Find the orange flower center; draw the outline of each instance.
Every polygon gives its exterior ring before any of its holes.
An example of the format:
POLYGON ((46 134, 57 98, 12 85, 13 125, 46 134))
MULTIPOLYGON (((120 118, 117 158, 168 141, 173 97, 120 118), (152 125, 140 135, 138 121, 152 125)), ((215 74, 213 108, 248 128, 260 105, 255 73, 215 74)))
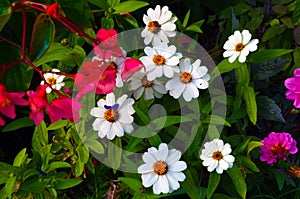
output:
POLYGON ((274 154, 283 154, 285 150, 285 148, 281 146, 272 146, 271 149, 274 154))
POLYGON ((218 160, 218 161, 224 158, 223 157, 223 156, 221 152, 219 151, 215 151, 217 152, 214 152, 212 157, 214 158, 212 159, 218 160))
POLYGON ((118 117, 118 113, 117 111, 112 109, 109 109, 105 111, 104 114, 104 119, 105 119, 110 122, 114 122, 116 121, 118 117))
POLYGON ((153 33, 157 33, 160 27, 160 23, 159 25, 158 21, 150 21, 148 24, 148 31, 149 31, 153 33))
POLYGON ((239 43, 235 46, 235 50, 239 52, 243 50, 245 46, 243 45, 245 44, 239 43))
POLYGON ((152 87, 152 82, 150 81, 145 77, 142 79, 142 84, 144 88, 152 87))
POLYGON ((163 161, 159 160, 161 161, 156 161, 153 165, 152 167, 154 171, 154 173, 156 173, 158 175, 163 175, 167 173, 168 169, 167 163, 164 161, 163 161))
POLYGON ((192 78, 191 74, 185 71, 181 73, 180 76, 180 81, 184 83, 188 83, 191 82, 192 78))
POLYGON ((107 67, 110 68, 116 69, 117 67, 117 66, 114 62, 110 62, 109 66, 107 67))
POLYGON ((46 79, 46 82, 50 85, 52 86, 56 84, 56 78, 50 77, 46 79))
POLYGON ((7 106, 11 104, 12 101, 9 99, 7 98, 2 102, 0 107, 2 107, 2 108, 7 106))
POLYGON ((155 63, 157 65, 161 65, 165 63, 165 58, 163 56, 159 55, 154 55, 152 60, 154 64, 155 63))

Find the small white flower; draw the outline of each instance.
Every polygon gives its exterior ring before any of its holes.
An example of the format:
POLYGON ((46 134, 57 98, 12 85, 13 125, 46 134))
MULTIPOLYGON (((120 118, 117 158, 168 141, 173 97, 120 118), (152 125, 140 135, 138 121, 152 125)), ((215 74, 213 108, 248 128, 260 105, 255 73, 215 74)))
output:
POLYGON ((223 53, 223 57, 225 58, 229 57, 229 62, 232 63, 238 58, 239 63, 244 63, 246 60, 247 55, 248 57, 249 52, 252 52, 257 50, 257 45, 260 41, 257 39, 250 40, 252 36, 248 30, 243 30, 242 33, 240 31, 236 30, 233 35, 231 35, 225 43, 223 47, 226 51, 223 53))
POLYGON ((143 19, 143 20, 146 25, 145 29, 142 32, 140 36, 145 37, 144 42, 147 45, 152 41, 153 46, 156 45, 161 42, 169 42, 168 37, 174 37, 176 34, 175 30, 177 26, 173 23, 175 23, 177 19, 176 17, 172 17, 172 13, 167 6, 165 6, 161 9, 160 5, 157 5, 155 9, 149 8, 147 11, 148 16, 144 14, 143 19))
POLYGON ((182 153, 178 150, 173 149, 169 150, 167 144, 161 143, 159 146, 158 151, 155 147, 148 148, 148 152, 145 152, 142 157, 145 164, 140 165, 138 168, 138 173, 142 175, 142 183, 145 187, 149 187, 153 185, 153 190, 154 194, 166 193, 170 193, 179 188, 180 186, 178 182, 183 182, 186 178, 183 172, 181 172, 187 168, 187 164, 183 161, 179 161, 182 153))
POLYGON ((223 170, 227 170, 228 168, 232 168, 235 157, 231 155, 230 154, 232 150, 230 144, 227 143, 224 145, 223 141, 219 139, 215 139, 213 140, 205 143, 204 146, 205 147, 202 151, 200 157, 203 161, 203 163, 202 161, 203 166, 207 166, 207 171, 211 172, 215 169, 218 174, 222 174, 223 170))
POLYGON ((141 72, 137 72, 131 77, 129 85, 129 90, 134 91, 134 97, 135 99, 139 99, 145 91, 144 99, 146 100, 153 99, 155 95, 156 98, 160 98, 164 95, 162 94, 166 94, 167 92, 164 86, 157 80, 149 81, 147 78, 145 73, 141 72))
POLYGON ((101 139, 107 136, 107 139, 112 140, 115 136, 120 137, 124 136, 124 132, 130 133, 134 130, 132 124, 134 119, 131 115, 136 112, 135 111, 132 106, 134 104, 134 100, 131 98, 127 99, 127 95, 125 94, 119 98, 115 102, 115 97, 114 93, 106 94, 106 100, 100 99, 97 103, 97 107, 91 109, 90 114, 97 118, 93 123, 93 130, 98 131, 98 135, 101 139))
POLYGON ((183 57, 181 53, 176 53, 176 48, 174 45, 168 46, 166 42, 163 42, 159 44, 159 45, 152 48, 151 47, 147 47, 143 50, 147 56, 144 56, 140 58, 140 59, 145 66, 147 74, 147 79, 151 81, 155 79, 164 75, 165 76, 169 78, 173 77, 174 73, 178 73, 179 71, 179 67, 177 66, 179 62, 179 59, 183 57))
MULTIPOLYGON (((44 80, 39 84, 44 85, 46 80, 46 84, 50 85, 46 88, 46 90, 47 94, 52 92, 52 89, 60 90, 65 84, 63 81, 63 80, 65 76, 56 74, 54 73, 48 72, 50 73, 46 73, 42 76, 44 76, 45 82, 44 80)), ((52 72, 56 72, 58 73, 61 71, 57 69, 52 69, 52 72)))
POLYGON ((174 75, 174 77, 167 82, 165 88, 170 91, 168 93, 176 99, 178 99, 182 94, 185 101, 191 101, 192 98, 197 98, 199 95, 199 90, 197 89, 204 89, 208 88, 209 84, 208 81, 210 77, 207 73, 208 69, 204 66, 200 66, 201 62, 199 58, 192 64, 190 63, 190 59, 186 58, 186 59, 180 61, 180 73, 174 75))

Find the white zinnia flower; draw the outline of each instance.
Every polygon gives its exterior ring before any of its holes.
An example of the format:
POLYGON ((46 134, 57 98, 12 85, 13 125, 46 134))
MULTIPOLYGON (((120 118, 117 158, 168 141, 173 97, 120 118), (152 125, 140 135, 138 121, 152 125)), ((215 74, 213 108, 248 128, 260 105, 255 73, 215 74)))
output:
POLYGON ((147 11, 148 16, 144 14, 143 19, 143 20, 146 25, 145 29, 142 32, 140 36, 145 37, 144 42, 147 46, 152 40, 152 44, 155 45, 161 42, 169 42, 168 37, 173 37, 176 35, 175 28, 176 30, 176 25, 174 24, 177 19, 176 17, 172 17, 172 13, 167 6, 165 6, 161 9, 160 5, 157 5, 155 9, 149 8, 147 11))
POLYGON ((159 44, 159 45, 152 48, 147 46, 144 50, 144 51, 147 56, 144 56, 140 58, 146 69, 147 75, 147 79, 151 81, 158 77, 160 77, 163 75, 169 78, 171 78, 174 74, 179 72, 179 67, 177 66, 179 62, 179 59, 183 57, 181 53, 176 53, 176 48, 174 45, 168 46, 166 42, 163 42, 159 44))
POLYGON ((224 58, 229 57, 229 62, 232 63, 238 58, 239 63, 244 63, 246 60, 247 55, 248 57, 249 52, 252 52, 257 50, 257 45, 260 41, 257 39, 250 40, 252 36, 248 30, 243 30, 242 33, 240 31, 236 30, 233 35, 231 35, 225 43, 223 47, 226 51, 222 54, 224 58))
POLYGON ((205 143, 204 146, 205 147, 202 151, 200 157, 203 161, 202 163, 203 165, 209 167, 206 169, 210 172, 211 172, 215 169, 218 174, 222 174, 223 170, 227 170, 227 169, 232 167, 235 160, 235 157, 231 155, 230 154, 232 150, 230 144, 227 143, 224 145, 223 141, 219 139, 215 139, 213 140, 205 143))
POLYGON ((61 71, 57 69, 52 69, 52 72, 54 72, 56 72, 55 73, 48 72, 50 73, 46 73, 42 76, 44 76, 45 82, 44 80, 39 84, 44 85, 46 80, 46 84, 50 85, 46 88, 46 90, 47 93, 52 93, 52 89, 60 90, 65 84, 63 81, 63 80, 65 76, 63 75, 54 74, 56 73, 57 72, 58 73, 61 71))
POLYGON ((127 95, 125 94, 119 98, 115 102, 115 97, 114 93, 106 94, 106 100, 100 99, 97 103, 97 107, 91 109, 90 114, 97 118, 93 123, 93 130, 98 131, 98 135, 101 139, 107 136, 107 139, 112 140, 115 136, 120 137, 124 135, 124 132, 130 133, 134 130, 132 125, 133 119, 132 115, 135 111, 132 106, 134 104, 134 100, 131 98, 127 99, 127 95))
POLYGON ((146 100, 155 98, 153 97, 160 98, 164 95, 162 94, 166 94, 167 92, 164 86, 157 80, 149 81, 147 78, 145 73, 141 72, 137 72, 131 77, 129 85, 129 90, 135 91, 134 92, 134 97, 135 99, 139 99, 145 91, 144 99, 146 100))
POLYGON ((200 66, 201 61, 198 59, 192 64, 190 63, 190 59, 186 58, 186 59, 180 61, 180 73, 174 75, 173 78, 168 81, 165 86, 167 90, 169 90, 170 95, 177 99, 182 95, 186 102, 187 101, 191 101, 192 98, 196 98, 199 96, 199 92, 198 88, 200 89, 204 89, 208 88, 209 84, 208 81, 210 77, 207 73, 208 69, 204 66, 200 66))
POLYGON ((142 174, 142 183, 145 187, 149 187, 153 185, 153 190, 154 194, 166 193, 170 193, 175 190, 177 190, 180 186, 178 182, 183 182, 186 178, 183 172, 181 172, 187 168, 187 164, 183 161, 179 161, 182 153, 178 150, 173 149, 169 150, 167 144, 161 143, 159 146, 158 151, 156 148, 152 147, 148 149, 148 152, 145 152, 142 157, 145 164, 140 165, 138 168, 138 173, 142 174))

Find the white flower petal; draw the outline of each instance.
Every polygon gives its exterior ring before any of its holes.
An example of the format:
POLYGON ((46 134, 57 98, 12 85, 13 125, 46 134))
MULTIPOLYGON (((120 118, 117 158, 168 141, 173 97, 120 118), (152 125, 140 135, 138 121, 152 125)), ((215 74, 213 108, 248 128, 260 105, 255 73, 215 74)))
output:
POLYGON ((166 175, 169 185, 172 190, 177 190, 180 186, 176 178, 171 175, 168 173, 166 175))
POLYGON ((152 186, 153 184, 157 182, 158 178, 158 177, 159 176, 154 173, 148 173, 150 174, 146 174, 142 175, 142 182, 143 186, 148 187, 152 186))
POLYGON ((228 61, 231 63, 233 63, 237 58, 240 54, 240 52, 235 52, 231 57, 230 56, 228 61))
POLYGON ((248 30, 243 30, 242 33, 242 43, 245 45, 249 42, 252 36, 248 30))
POLYGON ((106 95, 106 102, 107 104, 105 105, 113 106, 115 103, 115 97, 114 93, 110 93, 106 95))
POLYGON ((147 164, 152 165, 158 160, 156 159, 155 158, 151 153, 146 153, 148 152, 144 153, 142 157, 144 162, 147 164))
POLYGON ((106 110, 102 108, 95 107, 91 109, 90 114, 95 117, 99 117, 103 118, 104 114, 104 113, 106 110))
POLYGON ((176 162, 179 161, 179 160, 181 156, 181 152, 178 150, 171 151, 170 149, 169 154, 166 160, 167 165, 171 165, 176 162))
POLYGON ((177 181, 182 182, 184 181, 186 177, 183 172, 174 172, 170 171, 169 170, 168 175, 172 175, 177 181))
POLYGON ((185 170, 187 167, 186 163, 183 161, 178 161, 170 165, 168 165, 168 170, 170 171, 177 172, 185 170))
POLYGON ((227 162, 229 163, 233 163, 235 161, 235 157, 231 155, 226 155, 222 158, 227 162))
POLYGON ((216 168, 216 172, 219 174, 222 174, 223 172, 223 170, 220 164, 218 164, 216 168))
POLYGON ((139 166, 138 169, 138 173, 140 174, 144 174, 151 173, 152 172, 153 174, 153 170, 152 165, 148 164, 143 164, 139 166))

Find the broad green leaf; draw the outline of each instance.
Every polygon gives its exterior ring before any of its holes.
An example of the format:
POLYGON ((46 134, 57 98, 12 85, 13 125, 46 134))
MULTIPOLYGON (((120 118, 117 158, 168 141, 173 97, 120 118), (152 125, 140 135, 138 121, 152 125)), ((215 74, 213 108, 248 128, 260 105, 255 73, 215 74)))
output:
POLYGON ((255 125, 257 120, 257 105, 255 97, 254 89, 252 87, 246 86, 243 91, 243 97, 246 104, 246 107, 247 113, 251 122, 255 125))
POLYGON ((245 182, 243 174, 241 172, 236 164, 234 164, 233 167, 228 169, 227 172, 231 179, 236 189, 236 190, 240 196, 244 199, 246 198, 247 186, 245 182))
POLYGON ((46 125, 44 121, 43 121, 39 124, 41 125, 36 126, 35 130, 39 138, 39 140, 42 146, 46 146, 48 143, 48 133, 46 125))
POLYGON ((204 20, 200 20, 200 21, 195 22, 189 26, 185 28, 184 32, 185 31, 190 31, 198 33, 203 33, 203 30, 202 32, 201 27, 204 22, 204 20))
POLYGON ((191 10, 189 9, 185 16, 184 20, 182 24, 183 28, 185 28, 186 27, 190 17, 190 14, 191 10))
POLYGON ((0 185, 5 184, 3 183, 7 183, 6 182, 10 177, 10 175, 8 174, 1 174, 0 172, 0 185))
POLYGON ((115 7, 120 4, 120 0, 107 0, 107 2, 110 6, 114 8, 115 7))
POLYGON ((27 169, 23 174, 23 178, 22 178, 24 182, 27 178, 28 178, 34 175, 40 175, 39 171, 38 171, 35 169, 27 169))
POLYGON ((187 117, 181 116, 164 116, 153 120, 150 124, 151 127, 152 123, 154 125, 153 129, 155 130, 159 130, 166 127, 171 126, 178 123, 182 123, 192 121, 192 119, 187 117))
POLYGON ((113 139, 115 140, 109 142, 108 147, 108 161, 110 166, 114 169, 118 169, 120 167, 122 155, 122 142, 121 138, 117 137, 113 139))
POLYGON ((130 1, 126 1, 122 2, 116 6, 112 7, 114 8, 114 12, 112 13, 117 14, 127 12, 132 12, 136 10, 146 6, 150 4, 149 3, 141 1, 136 1, 128 0, 130 1))
POLYGON ((253 161, 252 161, 249 159, 243 156, 239 156, 238 158, 241 162, 241 164, 248 168, 249 169, 250 169, 255 172, 260 172, 260 171, 253 161))
POLYGON ((181 184, 181 185, 185 191, 186 191, 190 198, 196 199, 200 199, 200 196, 197 186, 194 181, 193 178, 192 172, 188 169, 184 171, 185 176, 186 174, 186 178, 181 184))
POLYGON ((233 8, 233 12, 235 13, 235 16, 238 16, 252 9, 252 7, 244 3, 240 3, 235 6, 231 6, 227 8, 222 10, 220 14, 220 19, 224 19, 229 18, 230 15, 233 8))
POLYGON ((26 148, 25 148, 21 150, 17 155, 14 160, 13 165, 13 166, 17 166, 20 167, 23 163, 26 157, 27 157, 26 152, 26 148))
POLYGON ((61 179, 57 180, 54 184, 54 188, 57 189, 67 189, 75 186, 81 183, 84 180, 78 179, 61 179))
POLYGON ((158 134, 156 134, 148 138, 149 143, 152 145, 150 146, 157 147, 162 143, 162 141, 158 134))
POLYGON ((262 38, 262 42, 264 42, 270 40, 270 39, 275 37, 279 35, 286 30, 286 26, 282 24, 283 25, 275 25, 269 28, 264 34, 262 38))
POLYGON ((253 9, 249 12, 249 16, 251 17, 251 20, 246 23, 246 29, 247 29, 251 32, 255 32, 255 31, 261 24, 264 18, 264 16, 263 12, 259 9, 253 9))
POLYGON ((248 143, 247 150, 247 154, 248 156, 253 149, 263 145, 263 143, 259 141, 252 141, 248 143))
POLYGON ((294 25, 298 25, 299 27, 300 23, 300 0, 295 0, 295 8, 293 12, 293 15, 292 16, 294 25))
POLYGON ((104 148, 102 144, 98 141, 94 139, 87 139, 84 141, 84 145, 90 149, 91 150, 98 154, 103 154, 104 152, 104 148))
POLYGON ((224 194, 220 194, 218 193, 213 195, 212 199, 236 199, 234 198, 226 195, 224 194))
POLYGON ((260 96, 256 98, 258 111, 258 115, 262 116, 264 119, 271 120, 284 123, 286 122, 282 115, 281 110, 274 100, 271 99, 266 96, 260 96))
POLYGON ((82 163, 79 159, 77 162, 76 160, 75 174, 76 177, 78 177, 83 173, 84 169, 84 163, 82 163))
POLYGON ((283 189, 284 183, 287 177, 286 173, 282 173, 277 169, 273 169, 273 173, 274 172, 278 187, 280 191, 283 189))
POLYGON ((12 196, 12 194, 16 188, 16 181, 17 177, 15 176, 11 176, 6 182, 5 187, 6 197, 10 199, 12 196))
POLYGON ((63 168, 71 168, 71 165, 69 163, 65 162, 52 162, 46 169, 45 167, 45 172, 47 173, 56 169, 63 168))
POLYGON ((57 198, 57 192, 54 188, 50 187, 52 188, 47 188, 47 189, 51 194, 54 198, 57 198))
POLYGON ((27 192, 38 193, 42 193, 45 189, 47 186, 42 182, 31 182, 33 183, 24 184, 26 185, 21 185, 20 189, 27 192))
POLYGON ((34 61, 40 59, 49 49, 53 43, 54 42, 55 30, 55 26, 50 16, 46 14, 42 13, 41 13, 37 18, 34 25, 31 38, 29 53, 31 61, 34 61))
POLYGON ((7 125, 2 129, 2 132, 12 131, 26 127, 34 126, 35 124, 33 120, 32 120, 28 117, 22 117, 24 118, 19 118, 13 121, 7 125))
POLYGON ((269 50, 264 50, 255 52, 249 55, 249 59, 250 59, 252 63, 261 63, 269 61, 269 60, 277 58, 281 56, 289 53, 293 51, 292 50, 286 49, 267 49, 269 50))
POLYGON ((106 1, 107 0, 88 0, 88 2, 94 5, 99 7, 100 8, 104 9, 105 11, 109 11, 107 10, 111 7, 110 6, 106 1))
POLYGON ((65 127, 69 124, 69 121, 67 120, 58 120, 58 121, 48 126, 47 130, 49 131, 50 130, 55 130, 65 127))
POLYGON ((234 151, 234 154, 238 154, 241 153, 246 149, 251 138, 249 136, 245 141, 240 144, 239 145, 234 151))
POLYGON ((140 192, 140 188, 143 186, 141 182, 142 181, 137 180, 133 178, 125 177, 119 177, 118 179, 124 184, 128 186, 131 189, 136 192, 140 192))
POLYGON ((213 79, 214 79, 221 74, 232 71, 233 70, 237 68, 244 67, 246 67, 245 64, 243 64, 239 62, 235 61, 237 62, 229 63, 228 59, 224 59, 224 60, 220 62, 212 72, 210 75, 212 80, 213 79))
POLYGON ((230 19, 229 19, 231 23, 230 22, 231 27, 230 28, 232 31, 233 32, 239 28, 239 21, 236 17, 233 8, 231 11, 231 15, 230 19))
POLYGON ((139 26, 137 20, 133 17, 135 16, 125 14, 123 15, 116 15, 115 18, 116 16, 116 21, 119 27, 124 29, 127 30, 135 28, 138 28, 139 26))
MULTIPOLYGON (((296 66, 299 65, 300 65, 300 47, 296 47, 294 50, 293 54, 294 60, 296 66)), ((299 36, 300 34, 300 26, 299 28, 299 36)), ((300 41, 299 39, 299 43, 300 45, 300 41)))
POLYGON ((243 86, 247 86, 249 84, 250 80, 250 71, 249 71, 247 66, 246 65, 242 67, 236 69, 237 80, 240 85, 243 86))
POLYGON ((215 172, 211 172, 210 175, 209 181, 207 189, 207 198, 210 199, 212 196, 214 192, 218 186, 221 178, 221 175, 215 172))
POLYGON ((114 28, 114 20, 112 18, 102 17, 101 20, 101 27, 105 29, 110 29, 114 28))
POLYGON ((261 80, 269 78, 277 74, 282 71, 282 70, 285 66, 287 62, 286 60, 278 59, 280 58, 270 59, 269 61, 258 64, 252 64, 251 67, 252 71, 251 71, 253 75, 257 77, 258 80, 261 80))
POLYGON ((77 150, 77 153, 80 161, 84 164, 86 164, 88 160, 89 156, 89 152, 87 148, 85 147, 87 146, 81 145, 79 146, 78 146, 76 150, 77 150))
POLYGON ((2 0, 2 2, 0 4, 0 33, 4 27, 9 20, 11 16, 12 12, 10 2, 7 0, 2 0))
POLYGON ((203 121, 202 119, 202 123, 207 124, 222 125, 229 126, 229 127, 231 126, 230 123, 225 120, 225 118, 223 118, 217 115, 208 115, 203 121))

